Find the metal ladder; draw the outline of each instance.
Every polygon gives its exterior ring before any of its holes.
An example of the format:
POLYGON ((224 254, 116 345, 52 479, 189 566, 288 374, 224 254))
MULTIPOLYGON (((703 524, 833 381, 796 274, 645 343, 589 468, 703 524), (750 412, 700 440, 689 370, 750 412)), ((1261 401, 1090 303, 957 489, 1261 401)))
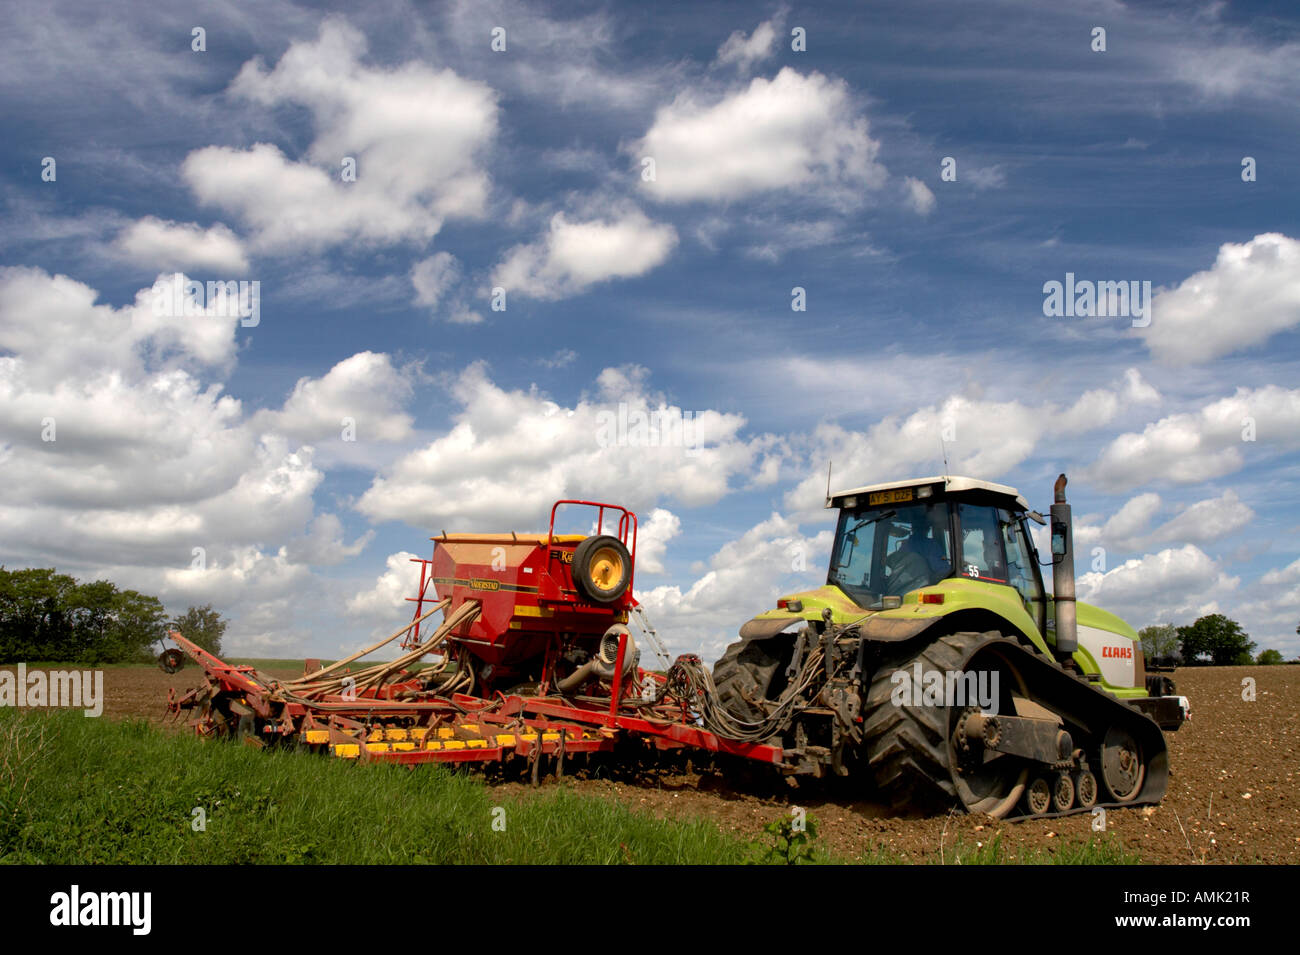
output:
POLYGON ((657 634, 642 606, 637 604, 629 615, 629 621, 635 616, 638 627, 644 635, 660 661, 665 672, 671 665, 671 661, 664 645, 657 634))

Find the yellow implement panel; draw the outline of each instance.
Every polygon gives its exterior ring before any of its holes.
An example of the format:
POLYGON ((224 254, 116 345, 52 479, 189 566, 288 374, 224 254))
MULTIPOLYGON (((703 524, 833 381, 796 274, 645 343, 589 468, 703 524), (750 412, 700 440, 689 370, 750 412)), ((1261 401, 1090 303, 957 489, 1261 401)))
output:
MULTIPOLYGON (((456 723, 432 728, 426 727, 411 728, 374 726, 357 734, 356 742, 331 744, 330 751, 335 757, 356 759, 365 753, 378 754, 421 751, 452 751, 513 748, 527 742, 534 745, 559 743, 565 740, 600 740, 605 734, 598 730, 585 730, 575 727, 527 727, 511 728, 509 732, 497 732, 497 725, 477 723, 456 723)), ((320 744, 329 742, 330 730, 313 729, 304 731, 301 736, 306 742, 320 744)))

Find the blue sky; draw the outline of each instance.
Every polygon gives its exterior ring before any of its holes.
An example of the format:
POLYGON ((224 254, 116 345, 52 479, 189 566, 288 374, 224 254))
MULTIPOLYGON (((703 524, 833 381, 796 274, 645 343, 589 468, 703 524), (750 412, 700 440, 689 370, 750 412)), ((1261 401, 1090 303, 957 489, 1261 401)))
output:
POLYGON ((161 596, 172 610, 210 601, 232 618, 229 647, 257 655, 334 654, 400 624, 430 532, 540 528, 555 497, 603 497, 637 509, 644 529, 637 588, 671 649, 716 657, 739 625, 785 591, 819 583, 829 547, 829 515, 819 507, 829 461, 839 487, 939 473, 943 435, 952 470, 1011 484, 1044 508, 1056 473, 1069 472, 1081 547, 1080 594, 1142 625, 1220 611, 1243 622, 1258 644, 1300 653, 1300 348, 1300 227, 1297 197, 1300 22, 1289 4, 949 3, 847 4, 534 4, 470 3, 341 5, 29 5, 0 32, 4 109, 0 250, 0 562, 105 577, 161 596), (1129 316, 1048 317, 1043 286, 1070 274, 1084 281, 1151 283, 1150 325, 1135 328, 1129 316), (194 280, 258 282, 259 322, 211 305, 203 315, 157 315, 152 287, 178 271, 194 280), (603 440, 600 423, 622 408, 686 423, 676 444, 603 440))

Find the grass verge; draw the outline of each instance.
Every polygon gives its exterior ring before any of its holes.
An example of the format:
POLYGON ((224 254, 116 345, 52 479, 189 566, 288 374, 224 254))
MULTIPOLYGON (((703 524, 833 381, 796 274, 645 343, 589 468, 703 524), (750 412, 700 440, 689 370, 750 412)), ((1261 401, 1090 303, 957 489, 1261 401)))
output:
MULTIPOLYGON (((813 842, 795 852, 774 853, 770 838, 745 841, 703 820, 659 819, 608 798, 577 794, 561 786, 513 799, 469 775, 434 764, 411 769, 393 765, 365 765, 285 750, 267 751, 164 733, 144 722, 87 719, 76 712, 0 709, 0 863, 124 864, 391 863, 483 864, 732 864, 767 861, 844 862, 813 842)), ((964 864, 1059 862, 1121 864, 1138 861, 1102 843, 1050 854, 1012 856, 996 841, 985 847, 956 846, 948 860, 964 864)), ((899 862, 884 851, 871 851, 853 862, 899 862)))
POLYGON ((287 751, 267 751, 163 734, 144 723, 85 719, 77 713, 0 710, 0 861, 12 863, 167 864, 240 863, 446 863, 465 864, 740 863, 752 857, 751 846, 703 822, 659 820, 633 812, 615 801, 575 795, 562 788, 521 800, 506 800, 476 779, 433 764, 412 769, 388 765, 361 765, 287 751))

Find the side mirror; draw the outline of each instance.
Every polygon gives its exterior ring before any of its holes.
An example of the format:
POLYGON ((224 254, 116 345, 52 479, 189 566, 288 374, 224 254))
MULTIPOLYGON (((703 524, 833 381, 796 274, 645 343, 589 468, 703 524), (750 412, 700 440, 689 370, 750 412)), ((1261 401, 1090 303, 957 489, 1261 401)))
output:
POLYGON ((1068 530, 1068 526, 1061 522, 1053 522, 1052 526, 1051 541, 1051 548, 1053 556, 1057 558, 1065 557, 1067 551, 1066 539, 1068 530))

